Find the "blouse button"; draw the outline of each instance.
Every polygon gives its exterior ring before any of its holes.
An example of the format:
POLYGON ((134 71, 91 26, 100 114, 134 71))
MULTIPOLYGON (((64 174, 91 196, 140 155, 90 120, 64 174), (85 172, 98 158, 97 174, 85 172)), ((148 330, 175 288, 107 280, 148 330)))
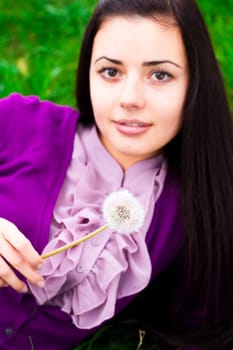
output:
POLYGON ((92 245, 96 247, 97 246, 99 245, 99 240, 96 238, 92 240, 92 245))
POLYGON ((84 265, 79 265, 77 268, 77 272, 81 273, 84 272, 85 269, 84 265))
POLYGON ((5 328, 5 333, 8 337, 9 336, 13 334, 13 328, 12 327, 9 327, 5 328))

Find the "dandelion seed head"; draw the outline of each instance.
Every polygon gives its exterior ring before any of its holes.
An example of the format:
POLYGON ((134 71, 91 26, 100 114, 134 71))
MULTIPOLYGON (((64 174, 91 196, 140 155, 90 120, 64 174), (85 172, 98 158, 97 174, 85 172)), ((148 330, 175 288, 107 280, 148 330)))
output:
POLYGON ((103 216, 109 227, 120 233, 131 233, 137 231, 142 227, 144 220, 144 210, 140 203, 137 199, 132 193, 127 190, 121 190, 119 191, 113 192, 109 195, 108 195, 104 201, 102 209, 103 209, 103 216))

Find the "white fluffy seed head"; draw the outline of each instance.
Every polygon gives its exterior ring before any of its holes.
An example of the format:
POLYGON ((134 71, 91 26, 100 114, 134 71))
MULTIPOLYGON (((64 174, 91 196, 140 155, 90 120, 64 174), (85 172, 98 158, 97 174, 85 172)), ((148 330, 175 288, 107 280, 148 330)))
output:
POLYGON ((110 228, 120 233, 131 233, 137 231, 142 227, 144 220, 145 215, 143 207, 137 199, 132 193, 127 190, 121 190, 119 191, 113 192, 105 198, 102 209, 104 218, 106 222, 110 228))

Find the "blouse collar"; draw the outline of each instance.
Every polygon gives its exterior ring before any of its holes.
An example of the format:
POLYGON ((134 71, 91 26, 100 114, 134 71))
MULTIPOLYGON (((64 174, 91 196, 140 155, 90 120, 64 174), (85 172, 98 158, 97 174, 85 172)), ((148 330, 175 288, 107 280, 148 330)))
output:
MULTIPOLYGON (((147 159, 139 161, 134 164, 126 170, 124 171, 120 165, 117 161, 108 151, 104 146, 100 140, 96 126, 89 128, 85 128, 79 125, 78 133, 79 133, 81 142, 86 150, 86 157, 88 158, 88 162, 94 164, 96 171, 108 182, 110 180, 114 182, 116 186, 121 187, 134 183, 134 179, 143 174, 144 181, 146 177, 151 177, 152 173, 156 173, 157 177, 159 177, 160 171, 163 168, 166 172, 167 167, 167 163, 162 153, 152 158, 147 159)), ((145 182, 141 184, 142 186, 145 182)))

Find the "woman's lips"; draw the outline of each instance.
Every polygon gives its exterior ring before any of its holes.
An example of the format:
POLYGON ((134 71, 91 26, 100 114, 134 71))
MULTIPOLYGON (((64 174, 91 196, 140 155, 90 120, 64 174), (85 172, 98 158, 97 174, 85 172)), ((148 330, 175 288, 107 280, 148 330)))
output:
POLYGON ((143 133, 147 131, 151 126, 151 124, 143 122, 139 120, 121 120, 113 122, 115 125, 117 130, 121 133, 127 135, 138 135, 143 133))

